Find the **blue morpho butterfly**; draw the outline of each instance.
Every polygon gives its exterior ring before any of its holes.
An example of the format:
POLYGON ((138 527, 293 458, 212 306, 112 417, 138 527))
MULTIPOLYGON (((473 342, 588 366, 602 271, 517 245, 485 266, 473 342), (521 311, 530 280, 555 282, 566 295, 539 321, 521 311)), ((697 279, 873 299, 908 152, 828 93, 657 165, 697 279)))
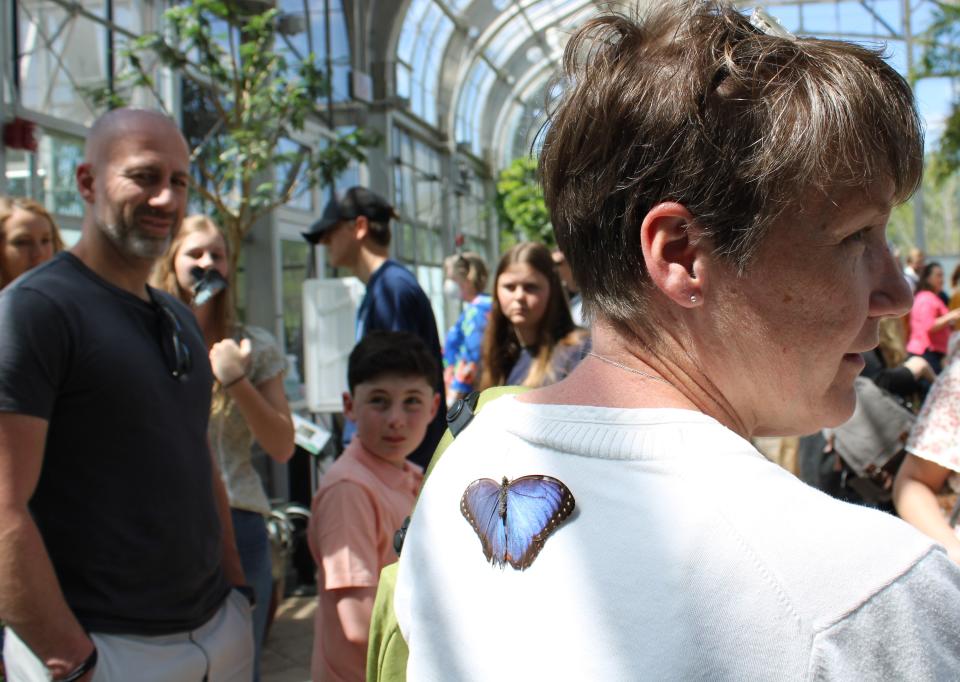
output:
POLYGON ((461 512, 479 536, 486 559, 496 566, 503 567, 508 563, 515 569, 522 570, 531 565, 550 535, 572 512, 575 506, 574 497, 564 483, 552 477, 543 475, 529 475, 512 480, 504 476, 499 486, 493 479, 483 478, 472 482, 466 489, 461 500, 461 512))
POLYGON ((193 307, 198 308, 211 299, 227 287, 227 280, 223 277, 219 271, 212 267, 206 270, 199 266, 195 266, 189 271, 194 280, 193 291, 194 295, 193 302, 193 307))

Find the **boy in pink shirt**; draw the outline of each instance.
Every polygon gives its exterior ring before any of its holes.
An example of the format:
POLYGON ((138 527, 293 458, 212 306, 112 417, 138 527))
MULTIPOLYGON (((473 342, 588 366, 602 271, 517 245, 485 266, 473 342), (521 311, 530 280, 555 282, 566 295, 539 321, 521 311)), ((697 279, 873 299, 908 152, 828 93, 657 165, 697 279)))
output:
POLYGON ((397 559, 393 546, 393 535, 412 510, 423 476, 421 468, 405 459, 419 446, 438 408, 440 397, 431 384, 439 365, 419 337, 406 332, 377 332, 368 333, 351 352, 348 365, 348 391, 343 394, 344 415, 357 423, 357 435, 324 476, 313 499, 308 534, 310 548, 318 569, 318 608, 316 612, 312 672, 314 682, 363 680, 370 619, 381 568, 397 559))

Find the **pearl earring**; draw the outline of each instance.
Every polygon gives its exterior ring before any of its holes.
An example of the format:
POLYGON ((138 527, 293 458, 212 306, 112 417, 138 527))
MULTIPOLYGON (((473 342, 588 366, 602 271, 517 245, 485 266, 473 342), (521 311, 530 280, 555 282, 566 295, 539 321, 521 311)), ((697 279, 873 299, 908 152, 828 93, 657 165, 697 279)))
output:
POLYGON ((696 304, 698 300, 697 296, 695 294, 691 294, 690 297, 690 301, 692 304, 696 304))

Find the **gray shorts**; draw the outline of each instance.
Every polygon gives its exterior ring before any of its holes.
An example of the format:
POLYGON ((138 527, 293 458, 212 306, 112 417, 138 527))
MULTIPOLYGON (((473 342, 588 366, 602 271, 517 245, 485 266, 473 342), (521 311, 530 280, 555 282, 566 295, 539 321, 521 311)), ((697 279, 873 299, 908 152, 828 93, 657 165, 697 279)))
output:
MULTIPOLYGON (((98 648, 98 661, 91 682, 114 682, 136 680, 140 682, 199 682, 204 679, 214 682, 250 682, 253 676, 252 612, 246 597, 232 589, 223 605, 207 623, 192 631, 163 636, 141 636, 92 633, 91 637, 98 648)), ((9 627, 6 631, 3 651, 7 677, 10 682, 45 682, 51 679, 49 671, 9 627)))

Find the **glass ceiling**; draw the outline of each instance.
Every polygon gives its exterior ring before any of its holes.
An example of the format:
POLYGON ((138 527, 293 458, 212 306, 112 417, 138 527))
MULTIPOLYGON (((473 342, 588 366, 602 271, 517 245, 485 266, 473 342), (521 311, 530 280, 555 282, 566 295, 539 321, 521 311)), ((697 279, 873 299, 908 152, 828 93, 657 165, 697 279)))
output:
MULTIPOLYGON (((596 0, 411 0, 403 19, 396 50, 397 95, 409 99, 411 112, 495 168, 503 167, 514 157, 528 152, 542 121, 542 107, 548 82, 556 72, 567 37, 586 20, 611 5, 624 5, 596 0)), ((763 6, 789 30, 798 34, 834 37, 863 42, 885 42, 894 66, 906 74, 910 67, 906 46, 929 25, 934 0, 772 0, 763 6)), ((920 108, 927 121, 929 138, 934 138, 951 100, 951 84, 943 82, 920 82, 916 88, 920 108)), ((737 2, 747 9, 756 2, 737 2)), ((919 47, 913 45, 913 58, 917 59, 919 47)))

